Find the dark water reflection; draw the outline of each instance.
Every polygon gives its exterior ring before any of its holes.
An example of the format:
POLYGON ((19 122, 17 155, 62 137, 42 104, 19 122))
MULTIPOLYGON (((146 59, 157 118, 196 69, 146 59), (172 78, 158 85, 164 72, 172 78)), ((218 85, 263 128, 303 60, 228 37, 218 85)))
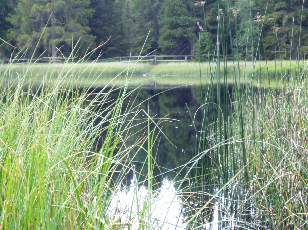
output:
MULTIPOLYGON (((208 146, 200 146, 200 141, 206 136, 210 136, 209 126, 213 126, 218 119, 228 120, 232 113, 232 103, 234 100, 234 92, 235 88, 230 85, 218 87, 214 86, 210 88, 197 87, 179 88, 162 92, 158 90, 148 90, 144 91, 144 97, 154 97, 150 102, 150 107, 152 112, 155 117, 162 118, 166 117, 172 120, 169 122, 162 123, 162 130, 164 134, 159 136, 161 137, 156 149, 158 165, 167 170, 171 170, 175 168, 180 167, 185 164, 206 147, 210 147, 211 143, 207 143, 208 146)), ((204 163, 208 164, 210 161, 204 163)))
MULTIPOLYGON (((150 116, 157 122, 161 132, 157 132, 158 137, 154 147, 155 161, 158 167, 156 167, 156 175, 173 176, 177 173, 176 168, 180 168, 190 160, 200 151, 199 147, 202 132, 208 131, 206 125, 212 124, 217 121, 218 117, 224 120, 228 120, 232 113, 232 103, 234 100, 234 94, 235 88, 230 84, 225 86, 215 86, 206 89, 202 87, 182 87, 171 89, 139 89, 133 92, 128 98, 125 106, 140 105, 140 108, 147 112, 149 110, 150 116), (170 171, 174 173, 163 174, 170 171)), ((141 152, 135 159, 135 166, 140 170, 146 171, 146 167, 143 167, 146 159, 146 152, 141 152)), ((89 90, 93 98, 99 92, 101 92, 101 89, 89 90)), ((107 105, 97 105, 97 109, 104 109, 107 105)), ((104 138, 103 136, 98 142, 98 147, 104 138)), ((118 95, 117 90, 114 94, 115 99, 118 95)), ((138 125, 136 129, 142 129, 138 125)), ((141 118, 147 119, 145 115, 141 118)), ((134 144, 134 139, 130 141, 134 144)), ((147 135, 145 132, 143 135, 147 135)))
MULTIPOLYGON (((232 176, 233 171, 227 167, 231 158, 229 154, 230 148, 224 146, 214 149, 200 159, 195 165, 187 163, 201 152, 212 147, 216 144, 232 137, 232 117, 236 111, 235 104, 240 100, 242 104, 246 103, 245 93, 254 93, 258 99, 263 97, 267 90, 248 86, 218 85, 214 85, 206 87, 183 87, 171 89, 138 89, 131 94, 126 105, 133 103, 140 106, 144 111, 149 111, 150 115, 159 125, 162 132, 157 133, 158 137, 154 147, 156 183, 167 177, 173 179, 177 176, 175 181, 180 181, 185 177, 182 187, 193 195, 187 195, 187 203, 192 205, 191 215, 210 200, 207 208, 203 210, 196 223, 208 223, 218 218, 220 223, 215 226, 222 229, 228 228, 233 224, 246 223, 258 225, 255 216, 254 205, 250 202, 243 201, 247 193, 244 186, 237 186, 224 190, 217 199, 210 199, 232 176), (199 190, 203 192, 198 194, 199 190), (189 168, 193 165, 193 169, 189 168)), ((141 180, 145 179, 147 171, 146 160, 147 153, 141 150, 134 160, 134 164, 141 180)), ((147 116, 141 116, 145 121, 147 116)), ((114 97, 119 93, 115 92, 114 97)), ((103 108, 106 105, 99 105, 103 108)), ((245 224, 240 225, 245 228, 245 224)), ((133 139, 129 141, 134 143, 133 139)))

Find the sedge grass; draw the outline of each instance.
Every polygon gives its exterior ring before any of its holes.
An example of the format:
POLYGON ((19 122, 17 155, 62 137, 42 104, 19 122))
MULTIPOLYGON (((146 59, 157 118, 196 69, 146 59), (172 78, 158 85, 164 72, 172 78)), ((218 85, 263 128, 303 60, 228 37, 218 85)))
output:
MULTIPOLYGON (((285 74, 276 72, 276 77, 283 78, 288 74, 288 80, 282 81, 279 88, 262 87, 262 83, 257 87, 247 81, 247 73, 238 67, 237 74, 232 76, 225 68, 222 73, 226 78, 221 78, 220 85, 213 82, 202 89, 203 103, 199 109, 204 114, 198 136, 199 140, 196 149, 197 154, 189 164, 194 166, 190 169, 194 186, 188 187, 188 192, 198 197, 201 206, 197 207, 189 223, 200 222, 195 226, 200 226, 208 216, 206 212, 218 212, 218 220, 215 225, 224 228, 259 228, 282 229, 291 228, 300 229, 305 228, 307 217, 307 204, 306 183, 308 174, 307 167, 307 142, 306 137, 308 128, 307 123, 308 112, 307 107, 307 69, 298 69, 285 74), (229 85, 227 77, 236 77, 230 93, 228 89, 229 85), (215 114, 215 119, 211 121, 208 116, 210 112, 215 114)), ((270 73, 263 69, 262 71, 265 77, 270 73)), ((258 79, 259 75, 254 75, 258 79)))
MULTIPOLYGON (((105 216, 111 191, 114 184, 119 184, 131 166, 133 156, 130 152, 139 148, 125 148, 125 144, 130 133, 128 115, 121 112, 125 91, 118 99, 111 102, 109 96, 112 90, 98 93, 91 102, 87 102, 87 94, 68 90, 62 92, 60 87, 53 87, 43 86, 34 92, 31 88, 27 89, 22 82, 18 84, 6 84, 1 93, 0 111, 1 115, 0 124, 0 188, 0 226, 4 229, 35 229, 39 228, 50 229, 61 228, 65 229, 88 228, 104 228, 110 224, 105 216), (108 104, 102 111, 96 111, 92 109, 97 101, 108 104), (102 136, 103 132, 105 137, 102 141, 101 147, 96 151, 98 137, 102 136), (121 165, 122 171, 118 171, 121 165)), ((144 137, 135 143, 137 147, 146 141, 144 137)))
MULTIPOLYGON (((167 223, 159 212, 154 213, 150 210, 159 210, 154 201, 158 199, 158 204, 164 204, 165 210, 160 210, 169 215, 169 204, 165 204, 166 200, 180 211, 178 215, 183 215, 178 203, 173 204, 173 198, 160 200, 165 194, 157 196, 154 190, 154 175, 155 160, 153 154, 153 147, 157 137, 155 132, 159 128, 149 115, 149 111, 140 111, 140 104, 128 104, 124 101, 134 101, 125 87, 114 89, 107 86, 102 89, 79 89, 63 87, 63 79, 68 73, 64 70, 57 78, 57 83, 52 85, 43 83, 33 86, 28 82, 23 84, 24 78, 2 85, 0 109, 1 118, 0 125, 0 225, 3 229, 108 229, 115 229, 138 226, 142 229, 152 229, 157 220, 153 219, 158 215, 161 219, 158 223, 160 227, 167 223), (140 201, 141 197, 128 197, 134 200, 132 207, 141 203, 142 207, 138 207, 138 211, 132 214, 137 216, 138 223, 131 223, 129 219, 123 222, 114 216, 110 217, 110 206, 117 195, 118 189, 124 189, 125 182, 130 173, 134 168, 133 163, 135 156, 140 152, 145 153, 147 161, 141 166, 147 169, 146 182, 147 186, 145 203, 140 201), (145 113, 146 119, 139 119, 140 113, 145 113)), ((168 181, 168 187, 166 191, 172 191, 173 196, 175 191, 168 181)), ((114 209, 112 213, 118 214, 118 210, 114 209)), ((176 215, 172 223, 176 223, 176 215)), ((138 178, 140 182, 144 177, 138 178)))

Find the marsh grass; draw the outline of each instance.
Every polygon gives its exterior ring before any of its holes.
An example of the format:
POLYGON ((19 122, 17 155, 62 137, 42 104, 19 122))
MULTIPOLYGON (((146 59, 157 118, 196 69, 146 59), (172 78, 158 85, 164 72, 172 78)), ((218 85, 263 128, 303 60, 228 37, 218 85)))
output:
MULTIPOLYGON (((127 140, 131 134, 132 122, 138 111, 123 110, 123 102, 127 96, 126 89, 122 88, 118 97, 110 98, 113 89, 99 91, 89 102, 88 95, 93 92, 77 91, 66 88, 64 92, 60 80, 58 85, 49 86, 44 84, 33 90, 32 86, 25 86, 20 78, 21 83, 3 85, 1 93, 0 106, 1 117, 0 122, 0 195, 0 226, 4 229, 26 229, 41 228, 46 229, 63 228, 67 229, 86 228, 104 228, 111 225, 106 215, 112 187, 116 184, 120 184, 131 168, 134 156, 146 141, 146 135, 136 140, 134 146, 126 146, 127 140), (95 110, 96 103, 106 103, 103 109, 95 110), (97 150, 97 140, 103 135, 101 146, 97 150)), ((139 123, 134 123, 135 128, 139 123)))
POLYGON ((227 91, 225 85, 221 85, 220 101, 216 97, 216 92, 209 88, 203 89, 205 102, 200 108, 204 115, 201 128, 197 136, 198 142, 195 152, 197 153, 185 167, 190 173, 189 185, 184 189, 191 212, 188 222, 195 229, 202 225, 207 227, 212 221, 212 226, 224 228, 260 228, 279 229, 294 228, 298 229, 305 228, 307 217, 307 205, 306 182, 308 174, 307 167, 307 143, 308 121, 306 80, 302 79, 302 84, 293 86, 286 83, 281 89, 257 88, 250 85, 234 87, 231 93, 227 91), (207 116, 209 110, 216 114, 216 120, 212 120, 207 116), (226 106, 225 95, 232 106, 226 106))
MULTIPOLYGON (((56 78, 57 84, 49 85, 48 80, 40 85, 23 84, 24 77, 19 78, 21 83, 8 81, 3 86, 0 103, 0 144, 1 148, 0 167, 0 206, 1 210, 0 221, 2 228, 41 228, 52 229, 56 226, 64 228, 85 228, 120 229, 131 224, 122 225, 108 217, 108 209, 113 192, 125 185, 125 181, 134 168, 133 163, 136 155, 140 153, 147 155, 141 168, 146 169, 146 174, 136 178, 147 187, 147 200, 137 214, 143 229, 152 229, 146 223, 151 223, 151 206, 157 186, 154 173, 158 166, 155 160, 154 146, 157 142, 157 133, 162 132, 158 123, 149 115, 150 111, 139 104, 135 106, 132 93, 127 87, 111 88, 112 84, 108 84, 102 89, 88 88, 77 90, 62 83, 66 76, 71 75, 70 69, 62 72, 56 78), (146 118, 140 119, 140 113, 146 118)), ((234 80, 232 93, 225 89, 229 87, 229 74, 220 79, 220 85, 213 81, 203 87, 204 104, 198 109, 204 114, 214 113, 214 120, 204 115, 201 129, 196 137, 198 141, 194 157, 185 164, 174 170, 178 176, 174 178, 184 206, 188 210, 185 214, 189 228, 196 229, 215 221, 218 226, 286 228, 284 227, 303 227, 307 216, 305 187, 307 176, 307 145, 308 121, 306 79, 307 73, 305 69, 300 69, 301 77, 290 75, 288 81, 282 80, 278 89, 254 87, 262 81, 251 83, 241 75, 230 75, 234 80), (227 102, 231 102, 230 108, 223 105, 227 102)), ((133 76, 133 71, 127 71, 124 80, 128 82, 133 76)), ((5 72, 17 76, 15 70, 5 72)), ((75 72, 74 76, 78 79, 79 75, 75 72)), ((45 78, 51 72, 46 71, 45 78)))
MULTIPOLYGON (((255 44, 247 44, 247 50, 253 50, 252 55, 248 55, 244 61, 237 58, 237 44, 233 44, 233 35, 228 32, 233 30, 227 27, 217 31, 216 57, 214 62, 200 63, 198 67, 194 66, 195 72, 199 71, 201 82, 205 75, 210 79, 207 84, 201 86, 202 90, 201 95, 203 103, 198 109, 203 115, 201 128, 196 130, 197 135, 196 154, 185 167, 189 172, 190 178, 185 192, 191 212, 188 222, 192 229, 199 229, 201 225, 205 229, 215 228, 230 229, 306 229, 308 216, 306 187, 308 174, 307 166, 307 134, 308 130, 307 121, 308 114, 307 93, 307 68, 306 60, 289 60, 259 61, 256 57, 258 53, 253 54, 257 48, 255 44), (234 61, 228 61, 226 49, 234 48, 234 61), (210 112, 215 116, 214 120, 209 116, 210 112), (232 85, 233 90, 227 90, 232 85)), ((161 68, 162 72, 169 68, 182 69, 174 64, 168 64, 161 68)), ((195 63, 190 63, 186 67, 182 66, 186 74, 195 63)))
POLYGON ((305 228, 307 224, 307 136, 308 132, 307 89, 307 62, 303 61, 256 61, 254 54, 245 61, 239 60, 227 61, 226 49, 228 40, 222 28, 217 35, 218 41, 222 41, 222 47, 218 46, 216 62, 198 63, 172 63, 153 65, 142 63, 86 63, 82 62, 58 64, 38 64, 33 60, 27 64, 12 64, 1 65, 0 73, 3 86, 0 96, 0 229, 120 229, 133 227, 131 223, 123 223, 108 217, 108 209, 115 189, 124 187, 125 181, 133 169, 134 157, 140 152, 146 156, 141 168, 147 172, 136 179, 147 185, 146 200, 137 212, 140 229, 154 229, 146 223, 151 223, 151 207, 156 185, 154 172, 157 166, 154 155, 154 147, 157 142, 157 133, 162 131, 147 110, 138 105, 124 106, 126 100, 133 102, 128 87, 140 86, 181 86, 202 85, 203 104, 199 109, 203 115, 202 125, 196 136, 195 154, 187 163, 171 171, 176 171, 175 180, 183 199, 183 206, 187 209, 186 224, 192 229, 206 228, 211 221, 217 227, 286 229, 291 228, 305 228), (204 115, 214 113, 215 121, 204 115), (233 86, 233 92, 225 91, 228 86, 233 86), (145 114, 146 119, 140 119, 139 113, 145 114), (101 91, 92 89, 102 85, 101 91), (113 96, 115 88, 120 94, 113 96), (225 103, 232 104, 226 108, 225 103), (79 87, 85 89, 75 91, 79 87))
MULTIPOLYGON (((197 228, 201 225, 207 226, 210 220, 218 228, 245 228, 286 229, 290 228, 301 229, 306 227, 307 221, 307 195, 305 191, 307 176, 307 119, 308 115, 307 106, 307 68, 305 64, 306 60, 286 61, 277 60, 271 61, 259 61, 255 60, 254 54, 245 61, 236 60, 236 45, 233 63, 227 60, 227 54, 219 48, 229 46, 226 32, 218 31, 217 38, 222 44, 217 46, 217 56, 211 83, 203 86, 202 93, 203 103, 199 109, 203 114, 202 126, 197 135, 196 155, 191 163, 191 185, 186 189, 190 199, 196 200, 198 205, 193 208, 192 215, 188 222, 197 228), (279 87, 266 87, 264 80, 270 85, 278 79, 279 87), (210 110, 216 115, 214 122, 208 115, 210 110), (227 90, 230 83, 231 78, 233 82, 231 92, 227 90), (223 59, 219 58, 222 51, 223 59)), ((200 75, 207 74, 200 64, 200 75)), ((255 49, 247 44, 248 49, 255 49)))

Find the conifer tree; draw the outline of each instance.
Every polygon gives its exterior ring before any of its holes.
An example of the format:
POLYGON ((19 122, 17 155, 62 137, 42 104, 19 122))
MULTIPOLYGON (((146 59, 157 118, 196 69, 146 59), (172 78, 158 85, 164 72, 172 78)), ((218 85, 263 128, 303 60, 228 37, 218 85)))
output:
POLYGON ((3 37, 4 31, 7 29, 8 25, 6 21, 6 18, 8 10, 8 6, 7 2, 9 1, 6 0, 0 0, 0 37, 3 37))
POLYGON ((103 57, 107 57, 121 55, 120 46, 121 39, 123 39, 123 35, 122 35, 119 27, 121 18, 120 14, 121 12, 117 9, 118 5, 117 1, 113 0, 92 0, 91 7, 94 11, 93 15, 90 22, 91 31, 93 35, 96 39, 96 45, 106 44, 102 48, 98 50, 103 57))
POLYGON ((9 53, 9 48, 12 48, 6 43, 7 36, 6 38, 7 31, 10 27, 11 26, 8 21, 7 18, 9 14, 13 11, 13 8, 15 4, 15 0, 0 0, 0 43, 0 58, 4 56, 5 56, 6 53, 9 53))
POLYGON ((253 6, 254 14, 260 13, 262 21, 262 37, 260 41, 262 48, 260 51, 264 58, 268 59, 283 58, 296 58, 299 56, 304 57, 308 52, 308 1, 300 0, 277 0, 279 1, 253 0, 253 6))
POLYGON ((204 61, 210 59, 213 55, 214 51, 214 47, 212 39, 210 36, 209 32, 205 31, 204 31, 199 34, 199 38, 198 39, 195 43, 194 50, 194 56, 195 60, 202 61, 204 61))
POLYGON ((194 34, 194 21, 188 10, 186 5, 183 0, 165 0, 162 6, 162 11, 160 17, 160 34, 159 43, 162 53, 167 54, 178 54, 176 55, 185 54, 191 54, 192 47, 194 34))
POLYGON ((252 1, 248 0, 239 0, 234 10, 233 16, 239 18, 239 25, 236 25, 236 32, 234 41, 237 52, 238 51, 242 58, 254 58, 256 50, 258 45, 258 40, 261 27, 260 23, 257 22, 256 17, 260 17, 253 10, 253 5, 252 1))
POLYGON ((7 9, 6 0, 0 0, 0 62, 1 64, 1 59, 4 55, 4 52, 2 46, 4 46, 4 43, 2 39, 4 39, 4 35, 8 25, 5 20, 6 19, 6 15, 7 9))
POLYGON ((116 46, 120 54, 125 56, 128 55, 132 52, 132 47, 135 40, 135 36, 136 32, 134 20, 133 9, 133 5, 132 0, 116 0, 115 3, 115 9, 119 18, 117 22, 117 31, 119 39, 118 40, 116 46))
MULTIPOLYGON (((55 56, 60 54, 59 49, 65 54, 69 54, 72 48, 72 42, 76 42, 80 39, 78 51, 83 54, 90 45, 96 46, 110 38, 109 42, 97 54, 103 53, 104 57, 134 55, 138 55, 150 30, 150 33, 142 54, 147 54, 158 49, 161 54, 192 54, 199 56, 207 56, 208 48, 214 45, 218 30, 217 14, 220 8, 223 13, 223 18, 220 22, 221 47, 226 55, 232 55, 239 50, 240 57, 259 57, 263 59, 284 58, 308 57, 308 0, 279 0, 275 1, 261 0, 234 0, 230 1, 208 0, 204 1, 200 0, 193 1, 189 0, 0 0, 0 36, 20 48, 28 47, 30 56, 33 52, 33 47, 40 41, 37 51, 37 56, 45 51, 44 56, 55 56), (199 37, 195 27, 198 20, 203 22, 205 33, 199 37), (232 16, 232 12, 238 11, 236 16, 232 16)), ((9 55, 10 51, 4 52, 5 45, 0 43, 0 55, 9 55)))
POLYGON ((134 16, 133 20, 135 28, 135 37, 134 41, 132 45, 132 49, 134 53, 139 53, 144 44, 144 55, 157 49, 158 49, 158 38, 159 34, 158 21, 160 4, 160 0, 133 0, 133 4, 132 11, 134 16))
POLYGON ((89 8, 90 0, 30 0, 19 0, 14 13, 9 19, 13 27, 9 32, 9 37, 16 42, 16 45, 20 48, 28 47, 31 55, 34 50, 33 48, 37 46, 37 50, 38 54, 45 52, 45 55, 57 56, 57 49, 61 49, 61 52, 68 55, 75 44, 77 46, 80 53, 84 53, 86 49, 93 45, 94 37, 88 33, 90 30, 88 26, 89 20, 92 13, 91 9, 89 8))

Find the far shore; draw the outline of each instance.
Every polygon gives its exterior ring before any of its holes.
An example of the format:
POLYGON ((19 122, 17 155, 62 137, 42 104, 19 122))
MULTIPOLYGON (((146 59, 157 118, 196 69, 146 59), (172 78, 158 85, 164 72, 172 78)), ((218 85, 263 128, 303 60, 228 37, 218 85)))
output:
POLYGON ((280 88, 283 82, 295 82, 299 79, 307 75, 307 61, 257 61, 256 63, 240 61, 234 62, 221 62, 219 66, 214 62, 206 62, 202 63, 194 62, 173 62, 154 65, 145 63, 125 62, 78 63, 36 64, 4 64, 0 65, 0 79, 3 81, 12 81, 24 79, 27 82, 38 84, 42 82, 52 83, 61 81, 65 85, 70 85, 82 87, 95 87, 114 86, 145 87, 154 88, 177 87, 195 86, 221 83, 228 84, 233 84, 237 83, 244 84, 251 84, 254 86, 276 88, 280 88))

